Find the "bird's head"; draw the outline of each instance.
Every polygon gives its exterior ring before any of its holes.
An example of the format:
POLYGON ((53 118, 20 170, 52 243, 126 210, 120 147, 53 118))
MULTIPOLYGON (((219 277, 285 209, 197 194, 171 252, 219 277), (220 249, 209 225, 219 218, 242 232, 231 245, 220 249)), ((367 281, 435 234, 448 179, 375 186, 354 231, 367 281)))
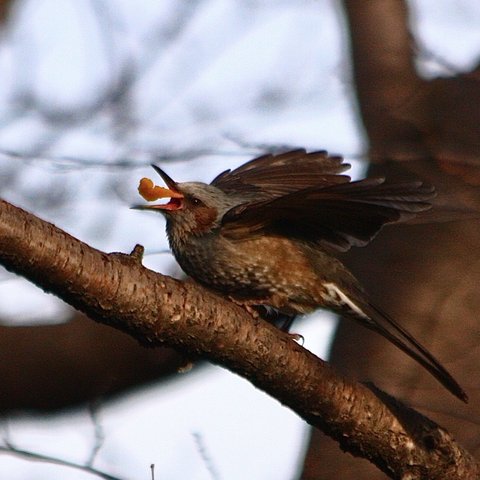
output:
POLYGON ((152 164, 152 166, 165 182, 167 188, 157 186, 149 179, 143 177, 138 188, 140 195, 148 201, 154 201, 160 199, 170 199, 167 203, 148 205, 135 205, 133 209, 156 211, 162 213, 167 219, 167 231, 170 236, 175 236, 177 240, 191 236, 200 236, 211 231, 220 226, 221 220, 226 211, 239 203, 239 202, 215 186, 199 182, 191 182, 177 183, 158 167, 152 164))

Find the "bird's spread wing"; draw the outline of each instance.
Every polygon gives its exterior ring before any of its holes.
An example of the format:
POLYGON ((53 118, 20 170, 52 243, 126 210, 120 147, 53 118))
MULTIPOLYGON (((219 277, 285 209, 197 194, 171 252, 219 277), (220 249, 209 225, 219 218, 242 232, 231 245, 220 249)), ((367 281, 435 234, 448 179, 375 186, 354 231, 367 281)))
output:
POLYGON ((427 210, 431 207, 429 202, 435 195, 433 187, 424 185, 420 182, 413 182, 397 184, 386 184, 380 177, 358 181, 316 185, 281 196, 243 204, 233 208, 224 215, 222 222, 222 234, 231 239, 240 239, 258 234, 273 234, 302 239, 331 250, 346 251, 352 246, 364 246, 377 234, 384 224, 402 221, 412 218, 419 212, 427 210))
POLYGON ((343 159, 338 156, 329 156, 326 151, 322 151, 307 153, 304 149, 300 149, 276 155, 269 154, 256 158, 244 164, 233 171, 227 170, 216 177, 211 184, 227 193, 239 193, 250 192, 258 194, 257 199, 263 199, 281 196, 298 190, 321 185, 326 186, 350 182, 350 176, 339 174, 349 169, 351 165, 343 163, 343 159))

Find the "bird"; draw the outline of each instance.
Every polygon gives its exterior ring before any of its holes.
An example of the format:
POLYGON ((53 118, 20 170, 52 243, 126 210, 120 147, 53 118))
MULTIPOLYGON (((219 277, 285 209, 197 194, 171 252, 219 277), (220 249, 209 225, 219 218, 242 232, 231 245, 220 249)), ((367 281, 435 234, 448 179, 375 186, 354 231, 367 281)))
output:
POLYGON ((160 212, 166 219, 166 232, 173 255, 185 273, 202 285, 250 309, 264 308, 288 319, 323 308, 355 321, 381 335, 420 364, 448 390, 464 402, 468 402, 467 394, 442 364, 403 327, 372 302, 360 283, 338 257, 340 252, 367 245, 385 225, 409 220, 430 208, 436 189, 419 181, 388 183, 385 178, 366 178, 354 181, 344 173, 350 166, 341 156, 330 155, 324 150, 307 153, 304 148, 280 153, 263 155, 247 162, 235 169, 222 171, 210 184, 199 182, 176 182, 156 165, 152 165, 167 187, 156 186, 148 177, 140 181, 139 192, 146 201, 169 199, 167 203, 138 205, 131 208, 160 212))

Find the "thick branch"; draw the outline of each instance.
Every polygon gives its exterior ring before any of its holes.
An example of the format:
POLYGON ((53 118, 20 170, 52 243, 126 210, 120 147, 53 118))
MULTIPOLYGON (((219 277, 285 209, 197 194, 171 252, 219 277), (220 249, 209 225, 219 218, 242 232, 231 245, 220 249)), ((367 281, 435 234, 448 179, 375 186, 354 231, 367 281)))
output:
POLYGON ((415 44, 408 28, 408 9, 404 1, 396 0, 370 0, 366 3, 353 0, 343 0, 345 12, 349 26, 351 55, 353 63, 356 91, 363 122, 368 133, 371 146, 370 155, 371 160, 399 159, 421 158, 425 153, 419 150, 418 140, 428 129, 429 120, 424 108, 427 92, 423 81, 416 75, 413 52, 415 44))
POLYGON ((394 478, 468 479, 478 475, 479 469, 473 459, 454 442, 448 433, 424 417, 388 398, 382 393, 339 377, 322 361, 296 343, 287 335, 261 320, 251 318, 243 309, 190 282, 184 283, 145 269, 141 264, 137 248, 134 255, 107 254, 94 249, 53 226, 5 202, 0 202, 0 261, 6 268, 24 276, 45 290, 54 293, 98 322, 113 326, 128 333, 144 344, 170 346, 190 354, 198 354, 241 375, 295 411, 307 421, 338 441, 344 450, 367 458, 394 478))

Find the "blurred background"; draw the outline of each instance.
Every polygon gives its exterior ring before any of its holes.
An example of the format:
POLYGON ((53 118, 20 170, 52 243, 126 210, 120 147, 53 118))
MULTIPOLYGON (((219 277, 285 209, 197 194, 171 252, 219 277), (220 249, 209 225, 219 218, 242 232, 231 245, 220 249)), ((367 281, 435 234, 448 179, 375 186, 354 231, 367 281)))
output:
MULTIPOLYGON (((470 408, 462 406, 385 342, 343 323, 330 355, 339 370, 352 377, 374 382, 449 427, 474 454, 478 447, 478 329, 479 233, 478 220, 465 218, 479 207, 479 100, 480 4, 474 0, 451 2, 424 0, 315 1, 153 0, 2 0, 0 4, 0 196, 50 222, 100 250, 129 252, 137 242, 146 246, 145 266, 180 278, 182 274, 168 250, 162 217, 128 209, 140 200, 136 190, 140 177, 155 177, 149 165, 156 162, 177 181, 207 180, 262 153, 300 147, 345 155, 355 177, 365 174, 371 159, 374 173, 421 177, 439 187, 438 224, 395 227, 371 246, 345 258, 379 304, 407 327, 458 377, 472 399, 470 408)), ((387 478, 345 453, 318 432, 312 437, 309 428, 291 412, 229 371, 199 362, 183 373, 188 360, 168 349, 145 350, 125 335, 84 318, 62 302, 3 269, 0 273, 0 441, 0 470, 6 479, 92 479, 88 472, 21 458, 19 449, 93 467, 121 479, 148 479, 155 464, 155 479, 204 479, 387 478)), ((337 321, 321 313, 295 323, 294 330, 305 337, 305 347, 326 359, 337 321)))

